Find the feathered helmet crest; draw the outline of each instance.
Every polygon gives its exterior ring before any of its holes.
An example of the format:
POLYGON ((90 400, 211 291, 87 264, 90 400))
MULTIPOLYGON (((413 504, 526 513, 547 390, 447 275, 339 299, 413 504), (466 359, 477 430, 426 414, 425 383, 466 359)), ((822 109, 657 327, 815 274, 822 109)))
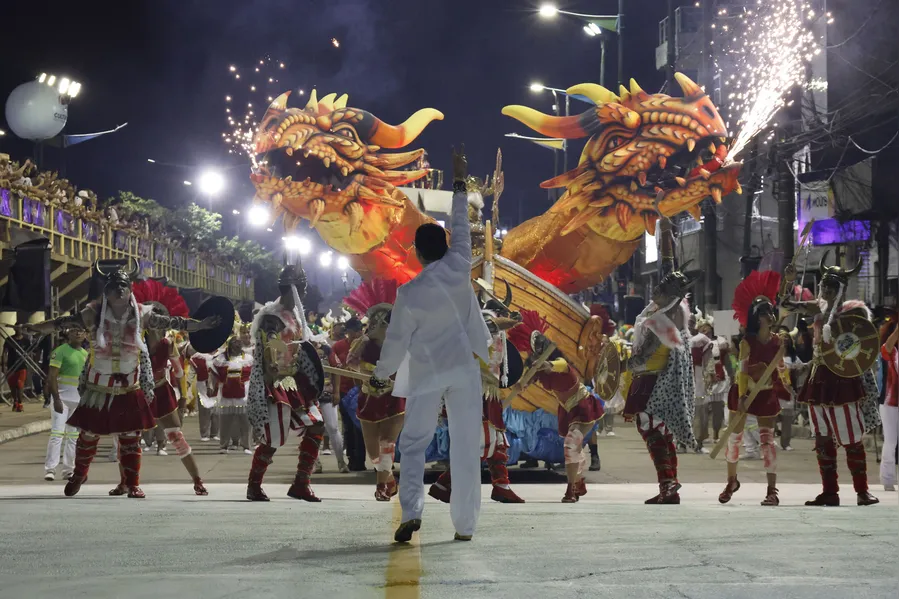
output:
POLYGON ((396 298, 398 285, 395 279, 375 279, 364 282, 350 293, 344 300, 346 306, 367 317, 369 326, 373 325, 378 321, 389 323, 391 314, 396 298))
POLYGON ((131 285, 135 300, 140 304, 153 306, 154 311, 167 316, 188 317, 189 313, 188 307, 184 299, 175 288, 166 286, 155 280, 137 281, 131 285))
POLYGON ((613 336, 616 332, 616 323, 612 319, 608 310, 607 307, 602 304, 591 304, 589 310, 591 317, 599 318, 602 322, 602 333, 608 336, 613 336))
POLYGON ((536 311, 526 310, 521 310, 522 322, 508 331, 508 340, 515 346, 518 351, 530 353, 534 350, 534 343, 537 337, 545 333, 549 328, 548 324, 536 311))
POLYGON ((737 286, 732 306, 735 313, 735 317, 744 328, 747 324, 751 313, 758 313, 765 309, 773 311, 781 282, 781 274, 775 271, 753 271, 737 286))

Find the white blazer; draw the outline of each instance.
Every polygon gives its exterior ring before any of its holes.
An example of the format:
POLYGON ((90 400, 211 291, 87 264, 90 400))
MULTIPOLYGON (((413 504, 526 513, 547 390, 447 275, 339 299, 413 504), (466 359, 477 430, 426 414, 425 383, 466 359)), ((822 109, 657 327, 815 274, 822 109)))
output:
POLYGON ((393 394, 400 397, 408 397, 442 389, 464 378, 477 376, 475 354, 486 362, 489 358, 490 335, 482 316, 471 282, 471 236, 466 193, 455 193, 452 200, 451 239, 447 253, 443 258, 425 267, 415 278, 399 288, 379 360, 374 375, 383 380, 396 372, 393 394))

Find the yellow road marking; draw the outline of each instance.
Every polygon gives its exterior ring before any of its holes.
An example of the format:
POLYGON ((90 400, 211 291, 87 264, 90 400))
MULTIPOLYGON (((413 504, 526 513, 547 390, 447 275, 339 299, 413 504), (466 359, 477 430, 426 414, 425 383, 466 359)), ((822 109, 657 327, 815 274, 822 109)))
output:
MULTIPOLYGON (((420 599, 421 559, 421 550, 417 533, 408 544, 394 544, 390 551, 385 576, 385 599, 420 599)), ((402 510, 397 496, 393 501, 393 511, 391 537, 402 521, 402 510)))

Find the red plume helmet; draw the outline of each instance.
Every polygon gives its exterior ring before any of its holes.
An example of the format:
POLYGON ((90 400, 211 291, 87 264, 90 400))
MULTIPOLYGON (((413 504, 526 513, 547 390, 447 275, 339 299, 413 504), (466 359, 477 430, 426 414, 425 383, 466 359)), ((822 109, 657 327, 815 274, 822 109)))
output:
POLYGON ((775 306, 777 295, 780 289, 781 275, 775 271, 752 271, 736 288, 732 307, 735 312, 735 318, 745 327, 748 321, 750 310, 760 303, 767 302, 775 306))
POLYGON ((616 331, 616 324, 611 318, 606 307, 604 305, 595 303, 590 305, 589 310, 591 315, 600 318, 602 322, 602 330, 603 334, 610 336, 614 335, 616 331))
POLYGON ((523 309, 521 312, 522 322, 510 329, 508 333, 508 340, 521 352, 532 352, 531 341, 532 333, 536 331, 542 334, 549 328, 548 323, 535 311, 523 309))
POLYGON ((350 293, 344 300, 344 304, 357 312, 361 315, 367 314, 371 308, 380 304, 388 304, 392 307, 396 300, 398 283, 393 279, 375 279, 373 280, 364 282, 350 293))
POLYGON ((143 281, 139 281, 132 284, 132 292, 136 301, 141 304, 147 304, 156 307, 164 308, 169 316, 185 317, 189 317, 189 310, 184 299, 175 288, 166 286, 155 280, 150 279, 143 281))

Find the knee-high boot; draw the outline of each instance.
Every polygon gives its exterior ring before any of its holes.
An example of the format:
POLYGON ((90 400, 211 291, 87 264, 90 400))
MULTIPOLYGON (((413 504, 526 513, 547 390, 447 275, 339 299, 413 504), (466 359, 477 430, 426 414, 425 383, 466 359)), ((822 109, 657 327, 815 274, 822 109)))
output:
POLYGON ((323 436, 321 433, 311 433, 307 431, 303 436, 300 444, 297 471, 294 482, 288 491, 288 496, 310 502, 317 502, 321 501, 314 493, 310 486, 310 479, 315 463, 318 458, 323 436))
POLYGON ((822 482, 822 493, 812 500, 805 502, 809 506, 838 506, 840 502, 838 493, 837 452, 836 445, 832 438, 815 437, 815 451, 822 482))
POLYGON ((858 442, 847 445, 843 448, 846 452, 847 464, 853 480, 853 485, 858 497, 857 501, 858 505, 870 505, 879 503, 879 500, 869 492, 867 474, 866 452, 862 442, 858 442))
POLYGON ((76 442, 76 451, 74 468, 72 476, 66 485, 64 491, 65 495, 71 497, 78 493, 83 483, 86 482, 89 468, 96 454, 99 441, 99 436, 88 437, 82 430, 76 442))
POLYGON ((657 471, 660 493, 656 496, 646 501, 647 504, 677 504, 681 501, 678 493, 679 487, 676 477, 677 464, 676 449, 670 435, 664 435, 656 429, 646 431, 640 431, 657 471))
POLYGON ((146 494, 139 488, 139 477, 142 455, 139 436, 119 436, 119 456, 123 480, 129 498, 144 498, 146 494))
POLYGON ((505 445, 497 445, 492 456, 487 459, 492 485, 491 499, 498 502, 505 503, 524 503, 525 501, 516 494, 510 487, 510 483, 507 466, 508 458, 505 445))
POLYGON ((276 448, 261 443, 256 449, 254 453, 248 480, 247 499, 251 501, 269 501, 268 497, 264 492, 261 486, 267 468, 272 463, 276 448))

